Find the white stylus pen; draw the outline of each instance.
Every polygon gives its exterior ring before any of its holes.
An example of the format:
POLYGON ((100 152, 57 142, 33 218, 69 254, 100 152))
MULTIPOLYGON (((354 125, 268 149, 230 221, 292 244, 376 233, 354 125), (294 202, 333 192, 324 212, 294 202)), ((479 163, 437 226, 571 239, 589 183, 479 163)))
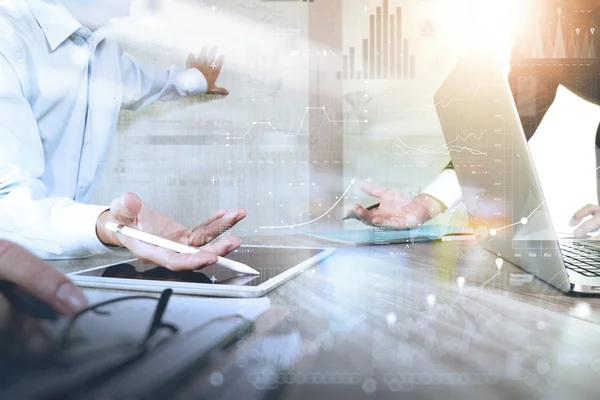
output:
MULTIPOLYGON (((200 249, 188 246, 175 242, 150 234, 131 228, 111 222, 106 222, 105 227, 110 231, 142 241, 153 245, 171 250, 179 253, 188 254, 194 254, 202 250, 200 249)), ((260 273, 252 268, 242 263, 224 258, 218 257, 217 265, 240 273, 252 275, 260 275, 260 273)))

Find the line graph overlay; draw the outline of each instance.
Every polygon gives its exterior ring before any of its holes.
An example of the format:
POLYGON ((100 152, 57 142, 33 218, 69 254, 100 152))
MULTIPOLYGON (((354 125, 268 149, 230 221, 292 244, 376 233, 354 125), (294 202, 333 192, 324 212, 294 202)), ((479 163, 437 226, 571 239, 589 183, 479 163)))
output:
POLYGON ((487 132, 487 128, 481 134, 477 135, 473 133, 468 134, 465 138, 459 135, 455 140, 449 142, 444 145, 433 145, 411 146, 404 143, 401 138, 397 137, 401 145, 395 145, 401 152, 397 155, 412 155, 435 154, 448 154, 452 152, 461 153, 465 151, 469 152, 473 155, 480 155, 487 156, 487 153, 469 146, 455 145, 458 141, 466 142, 470 137, 479 140, 487 132))
MULTIPOLYGON (((451 98, 447 101, 441 100, 432 104, 426 104, 419 106, 411 106, 404 109, 399 112, 397 116, 401 117, 414 112, 420 113, 427 109, 434 109, 438 106, 441 106, 445 109, 449 107, 452 103, 457 102, 466 101, 470 101, 474 100, 481 89, 488 87, 492 87, 495 85, 481 85, 474 90, 472 95, 466 97, 456 98, 451 98)), ((451 92, 444 94, 446 98, 447 97, 451 97, 456 89, 460 88, 454 88, 451 92)))
POLYGON ((526 217, 521 218, 521 220, 517 222, 501 227, 492 229, 489 232, 491 236, 496 236, 499 230, 500 231, 514 226, 521 225, 526 225, 529 221, 529 220, 535 213, 537 211, 546 203, 546 200, 545 200, 538 206, 526 217))
POLYGON ((259 229, 290 229, 311 224, 323 218, 328 214, 343 200, 345 196, 356 182, 356 178, 353 178, 350 184, 344 192, 332 206, 323 214, 317 218, 303 223, 293 225, 275 226, 267 226, 259 227, 259 229))
POLYGON ((274 125, 271 121, 254 121, 242 136, 227 136, 227 140, 242 140, 249 136, 254 129, 259 126, 267 126, 277 135, 281 137, 296 137, 300 135, 300 133, 310 111, 315 110, 321 111, 325 115, 325 119, 318 127, 316 134, 312 135, 308 134, 311 136, 311 140, 315 141, 319 135, 322 127, 326 122, 335 124, 346 123, 367 123, 369 120, 339 120, 331 118, 325 107, 306 107, 305 111, 300 121, 298 128, 295 133, 287 134, 281 133, 274 125))

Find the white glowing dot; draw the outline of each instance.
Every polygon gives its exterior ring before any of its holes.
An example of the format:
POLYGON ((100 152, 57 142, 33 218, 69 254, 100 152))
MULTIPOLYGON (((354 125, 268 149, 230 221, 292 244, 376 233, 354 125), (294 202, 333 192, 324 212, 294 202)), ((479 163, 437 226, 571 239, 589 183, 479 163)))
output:
POLYGON ((491 236, 496 236, 497 232, 496 229, 491 229, 489 233, 490 233, 491 236))
POLYGON ((391 312, 389 312, 386 316, 386 322, 389 327, 393 327, 396 324, 397 320, 397 316, 395 313, 391 312))
POLYGON ((543 360, 543 359, 537 362, 537 369, 539 374, 543 375, 547 374, 550 370, 550 366, 547 360, 543 360))
POLYGON ((466 283, 466 281, 464 277, 461 276, 457 278, 457 283, 460 288, 464 287, 465 283, 466 283))
POLYGON ((528 218, 524 217, 525 218, 522 218, 520 222, 521 222, 522 225, 526 225, 528 222, 528 218))
POLYGON ((501 257, 498 257, 495 262, 496 265, 499 270, 502 268, 504 261, 501 257))
POLYGON ((217 371, 212 373, 209 379, 212 386, 219 387, 224 383, 224 377, 222 373, 217 371))
POLYGON ((436 296, 433 294, 429 294, 426 299, 427 303, 430 307, 433 307, 435 305, 436 301, 436 296))
POLYGON ((582 318, 586 318, 590 316, 592 311, 591 308, 590 304, 589 304, 585 302, 579 302, 575 307, 574 311, 576 315, 582 318))
POLYGON ((536 325, 538 330, 544 330, 546 327, 546 322, 544 321, 538 321, 536 325))

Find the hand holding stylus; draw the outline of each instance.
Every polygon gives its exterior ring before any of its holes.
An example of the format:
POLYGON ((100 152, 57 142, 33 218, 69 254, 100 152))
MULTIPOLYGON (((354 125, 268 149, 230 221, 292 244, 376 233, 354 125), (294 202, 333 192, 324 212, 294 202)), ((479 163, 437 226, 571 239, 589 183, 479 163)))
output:
MULTIPOLYGON (((153 235, 131 228, 111 222, 106 222, 105 226, 109 231, 153 245, 162 248, 183 254, 195 254, 202 251, 200 249, 184 245, 153 235)), ((225 268, 244 274, 259 275, 260 273, 244 264, 231 260, 218 257, 216 264, 225 268)))
POLYGON ((227 236, 213 243, 208 243, 229 229, 246 216, 245 210, 219 211, 209 219, 192 230, 188 229, 179 223, 151 209, 136 194, 126 193, 111 202, 110 210, 103 213, 98 219, 96 225, 99 239, 105 244, 126 247, 140 260, 160 265, 172 270, 196 270, 209 265, 217 263, 219 256, 224 256, 241 245, 241 240, 233 236, 227 236), (186 246, 201 247, 196 253, 192 254, 181 253, 151 244, 137 239, 118 234, 106 229, 106 222, 112 222, 116 224, 126 226, 186 246))
POLYGON ((354 218, 359 220, 367 225, 387 228, 392 229, 408 229, 416 227, 446 210, 445 205, 431 196, 425 194, 421 194, 412 198, 399 191, 380 188, 364 181, 360 185, 361 190, 367 194, 379 199, 379 204, 366 208, 363 207, 359 204, 355 205, 353 209, 347 211, 347 218, 354 218))

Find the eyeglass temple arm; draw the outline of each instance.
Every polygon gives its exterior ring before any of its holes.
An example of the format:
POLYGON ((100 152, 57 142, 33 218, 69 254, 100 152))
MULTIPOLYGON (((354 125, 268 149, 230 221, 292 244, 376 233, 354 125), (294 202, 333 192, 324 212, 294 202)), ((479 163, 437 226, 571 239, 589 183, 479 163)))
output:
POLYGON ((173 292, 172 289, 165 289, 161 294, 156 307, 148 332, 146 336, 145 341, 146 343, 160 328, 165 328, 169 330, 173 333, 177 333, 178 329, 175 325, 163 322, 162 318, 165 312, 170 298, 173 292))

